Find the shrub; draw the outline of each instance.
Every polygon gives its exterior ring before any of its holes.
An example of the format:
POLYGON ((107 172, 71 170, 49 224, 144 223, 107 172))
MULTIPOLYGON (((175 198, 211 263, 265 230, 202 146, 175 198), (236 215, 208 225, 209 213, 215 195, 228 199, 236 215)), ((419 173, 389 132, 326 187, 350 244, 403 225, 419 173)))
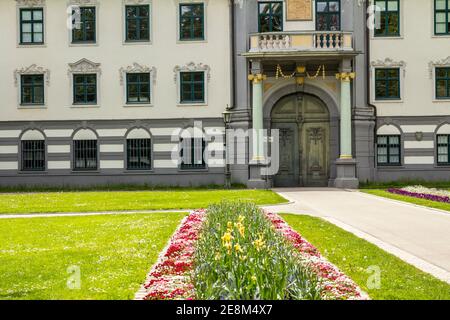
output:
POLYGON ((281 234, 277 232, 262 211, 254 205, 245 203, 231 203, 225 202, 210 207, 196 247, 194 263, 193 281, 196 293, 197 299, 233 299, 242 300, 265 299, 269 300, 290 299, 320 299, 321 292, 317 276, 313 274, 292 245, 281 234))

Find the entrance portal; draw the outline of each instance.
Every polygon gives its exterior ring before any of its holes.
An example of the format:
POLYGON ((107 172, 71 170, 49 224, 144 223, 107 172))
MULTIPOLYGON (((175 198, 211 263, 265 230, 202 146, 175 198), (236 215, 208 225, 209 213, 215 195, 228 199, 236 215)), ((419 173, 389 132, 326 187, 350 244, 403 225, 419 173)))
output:
POLYGON ((278 173, 274 178, 274 185, 281 187, 306 186, 317 187, 328 186, 329 174, 330 117, 328 109, 322 101, 316 97, 308 94, 298 93, 286 96, 279 100, 272 109, 271 120, 273 129, 279 129, 280 143, 280 168, 278 173))

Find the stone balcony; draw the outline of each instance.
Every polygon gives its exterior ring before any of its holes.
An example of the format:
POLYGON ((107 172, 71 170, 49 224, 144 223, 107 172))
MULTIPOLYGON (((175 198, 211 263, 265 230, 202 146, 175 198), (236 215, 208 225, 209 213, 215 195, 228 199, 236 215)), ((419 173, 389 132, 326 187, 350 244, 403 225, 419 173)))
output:
POLYGON ((318 55, 329 55, 350 54, 355 53, 353 37, 353 32, 337 31, 308 31, 304 32, 298 31, 293 32, 282 32, 258 33, 250 35, 250 48, 248 52, 242 55, 249 56, 295 55, 300 54, 309 55, 313 54, 318 55))

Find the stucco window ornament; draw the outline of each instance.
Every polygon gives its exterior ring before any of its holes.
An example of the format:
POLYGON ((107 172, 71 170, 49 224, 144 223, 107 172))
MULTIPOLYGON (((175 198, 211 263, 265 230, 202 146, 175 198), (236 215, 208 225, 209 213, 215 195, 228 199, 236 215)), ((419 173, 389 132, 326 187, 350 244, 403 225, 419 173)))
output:
POLYGON ((205 3, 203 4, 208 5, 209 0, 173 0, 174 4, 177 6, 181 3, 187 3, 185 4, 192 3, 205 3))
POLYGON ((155 67, 150 67, 138 64, 139 63, 132 63, 134 64, 126 67, 123 67, 119 69, 120 77, 120 84, 123 85, 125 84, 126 74, 133 73, 150 73, 151 78, 154 84, 156 82, 156 78, 157 72, 155 67))
POLYGON ((36 64, 32 64, 31 66, 22 68, 20 69, 16 69, 14 72, 14 81, 16 88, 20 83, 20 79, 22 75, 35 75, 40 74, 44 75, 44 80, 47 86, 51 85, 50 84, 50 72, 49 70, 42 67, 37 66, 36 64))
POLYGON ((128 5, 132 5, 147 4, 151 1, 149 0, 124 0, 124 4, 128 5))
POLYGON ((430 61, 429 64, 429 76, 431 80, 433 77, 435 68, 448 67, 450 67, 450 56, 447 56, 449 57, 440 60, 434 61, 430 61))
POLYGON ((177 82, 178 80, 178 74, 181 72, 205 72, 205 76, 207 81, 209 82, 211 77, 210 72, 210 68, 209 66, 202 63, 195 64, 194 62, 191 62, 183 66, 178 65, 174 67, 174 81, 177 82))
POLYGON ((17 5, 22 7, 29 7, 44 6, 45 4, 45 0, 16 0, 17 5))
POLYGON ((95 63, 84 58, 74 63, 69 63, 69 69, 68 71, 69 75, 75 73, 94 73, 101 74, 100 63, 95 63))
POLYGON ((371 65, 372 69, 375 68, 400 68, 403 72, 403 76, 405 76, 406 70, 406 62, 402 60, 400 61, 396 61, 390 58, 386 58, 385 60, 380 60, 372 61, 370 65, 371 65))
POLYGON ((69 3, 69 5, 83 6, 90 5, 96 5, 98 4, 98 0, 70 0, 69 3))

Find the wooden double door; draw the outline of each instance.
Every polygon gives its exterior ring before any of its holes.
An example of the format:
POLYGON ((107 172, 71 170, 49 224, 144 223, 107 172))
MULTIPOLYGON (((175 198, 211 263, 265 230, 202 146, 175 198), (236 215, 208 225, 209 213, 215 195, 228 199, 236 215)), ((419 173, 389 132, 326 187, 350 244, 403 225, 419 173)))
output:
POLYGON ((302 94, 295 94, 284 97, 276 104, 272 110, 272 129, 279 129, 279 171, 274 177, 274 185, 280 187, 290 187, 299 186, 320 187, 328 185, 329 175, 329 162, 330 128, 329 113, 327 108, 322 101, 313 96, 302 94))

